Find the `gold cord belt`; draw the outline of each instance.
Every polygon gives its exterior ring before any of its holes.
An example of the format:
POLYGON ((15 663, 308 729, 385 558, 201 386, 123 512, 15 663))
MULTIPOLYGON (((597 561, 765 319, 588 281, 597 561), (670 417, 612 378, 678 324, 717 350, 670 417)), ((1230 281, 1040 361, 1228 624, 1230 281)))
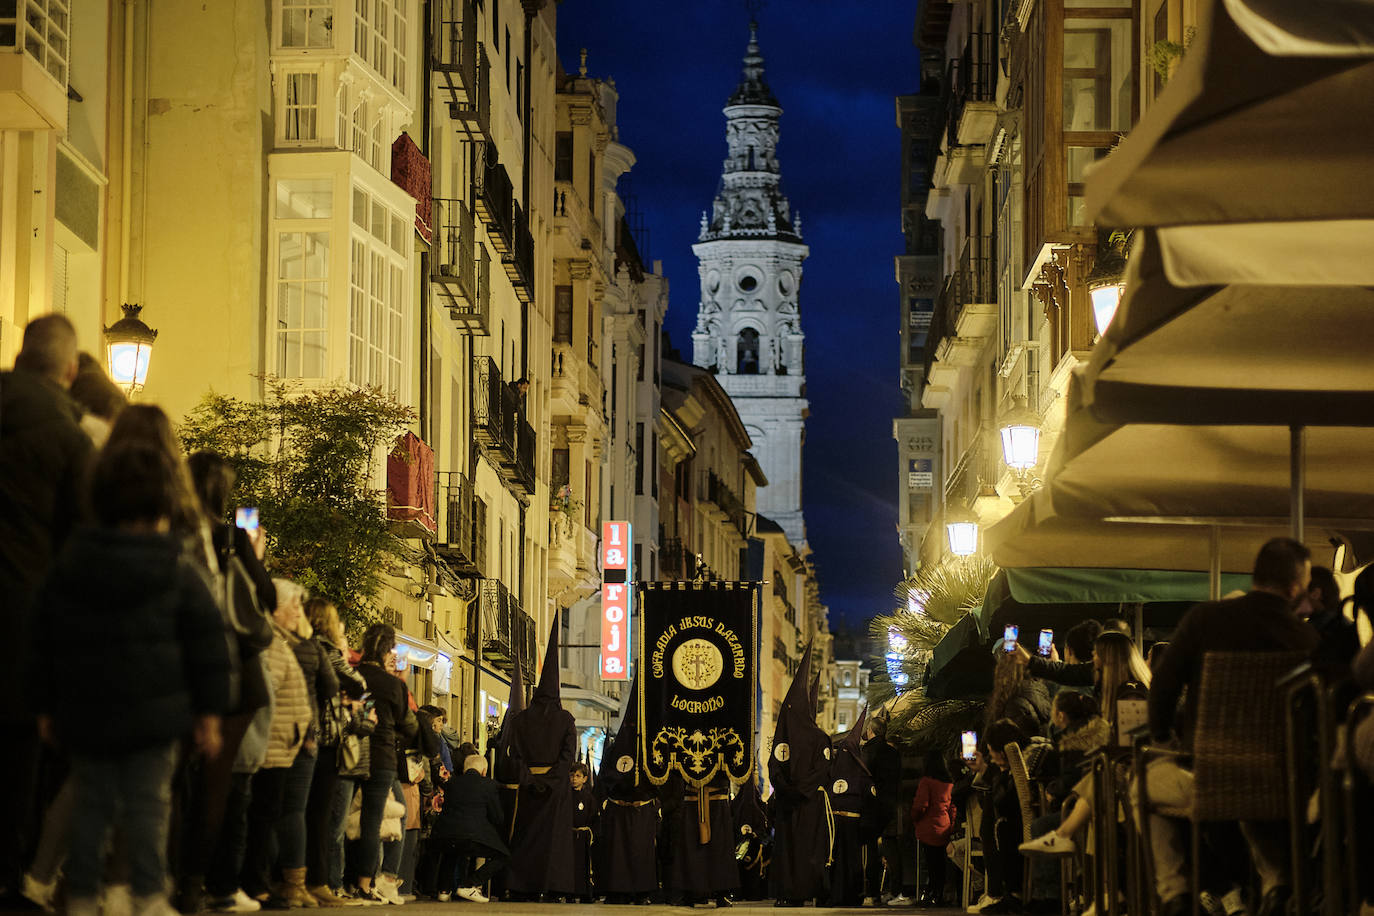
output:
POLYGON ((546 775, 552 770, 552 766, 530 766, 528 768, 530 773, 534 775, 546 775))
MULTIPOLYGON (((707 801, 713 801, 728 800, 728 793, 722 793, 708 792, 707 797, 707 801)), ((688 794, 683 797, 687 801, 699 801, 699 795, 695 794, 688 794)))
POLYGON ((833 817, 860 818, 861 814, 860 813, 837 810, 832 810, 833 817))
POLYGON ((834 812, 831 805, 829 795, 822 786, 818 791, 823 801, 826 813, 828 832, 828 853, 827 866, 833 865, 834 825, 834 812))
POLYGON ((627 801, 615 799, 608 799, 612 804, 623 807, 639 808, 654 803, 654 799, 641 800, 637 801, 627 801))

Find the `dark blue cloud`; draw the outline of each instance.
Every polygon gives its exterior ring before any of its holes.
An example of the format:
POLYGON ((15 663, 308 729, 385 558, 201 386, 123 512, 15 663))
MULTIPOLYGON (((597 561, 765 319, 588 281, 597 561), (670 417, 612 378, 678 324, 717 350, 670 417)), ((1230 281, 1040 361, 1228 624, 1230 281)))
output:
MULTIPOLYGON (((833 624, 853 627, 875 613, 888 610, 901 563, 896 532, 896 460, 890 420, 899 412, 897 299, 892 258, 902 247, 899 218, 900 138, 895 122, 894 96, 914 90, 919 62, 911 40, 916 4, 901 2, 838 3, 833 0, 773 0, 761 12, 759 36, 770 85, 784 109, 780 150, 784 189, 801 215, 811 255, 806 264, 800 305, 807 339, 808 419, 805 491, 808 532, 833 624)), ((740 0, 704 0, 694 3, 644 3, 640 0, 564 0, 558 7, 559 54, 566 70, 577 71, 580 47, 588 50, 588 75, 616 80, 620 140, 637 154, 630 181, 650 234, 648 257, 661 259, 671 287, 668 329, 675 344, 689 360, 698 298, 696 263, 689 248, 696 239, 699 215, 711 205, 725 151, 723 104, 737 83, 748 32, 748 13, 740 0)))

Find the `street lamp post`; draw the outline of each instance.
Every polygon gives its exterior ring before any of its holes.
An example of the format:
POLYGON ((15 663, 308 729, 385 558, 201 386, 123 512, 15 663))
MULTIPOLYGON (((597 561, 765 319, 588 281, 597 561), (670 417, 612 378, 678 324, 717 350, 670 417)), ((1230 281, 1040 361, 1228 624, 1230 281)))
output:
POLYGON ((130 396, 143 388, 146 382, 152 348, 158 333, 139 318, 142 308, 139 304, 122 304, 124 317, 112 325, 104 328, 109 370, 112 380, 130 396))

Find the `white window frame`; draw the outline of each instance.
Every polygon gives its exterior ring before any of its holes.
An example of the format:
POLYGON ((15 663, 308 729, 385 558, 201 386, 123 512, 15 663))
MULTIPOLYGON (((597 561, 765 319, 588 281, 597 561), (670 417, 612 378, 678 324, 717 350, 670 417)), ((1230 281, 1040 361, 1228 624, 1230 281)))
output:
POLYGON ((274 220, 273 262, 276 266, 273 287, 274 313, 274 357, 276 373, 279 377, 308 380, 323 379, 329 377, 329 297, 333 242, 330 220, 274 220), (282 257, 283 241, 290 236, 322 236, 326 247, 322 276, 286 277, 282 257), (299 285, 303 305, 308 286, 322 287, 323 295, 322 321, 316 326, 305 327, 302 311, 302 323, 298 328, 285 325, 284 291, 291 285, 299 285), (304 373, 304 348, 306 335, 319 333, 322 343, 321 370, 318 375, 304 373), (293 345, 300 348, 296 359, 301 371, 292 372, 288 370, 292 360, 288 350, 293 345))
POLYGON ((409 326, 409 221, 366 188, 355 184, 350 192, 348 354, 347 378, 355 384, 381 387, 401 400, 406 394, 405 368, 408 364, 409 339, 406 330, 409 326), (399 232, 400 240, 393 238, 399 232))
POLYGON ((330 50, 334 44, 334 23, 330 21, 326 33, 328 40, 322 43, 311 43, 310 39, 312 34, 311 23, 316 16, 326 19, 332 19, 335 15, 334 0, 277 0, 277 47, 284 50, 330 50), (304 43, 287 44, 288 32, 287 27, 288 19, 300 18, 304 21, 303 35, 305 39, 304 43))
POLYGON ((282 125, 280 133, 282 142, 286 144, 313 145, 319 142, 322 112, 321 97, 322 74, 317 70, 303 70, 293 69, 281 73, 282 125), (313 97, 303 101, 300 97, 300 81, 313 85, 313 97), (303 124, 300 119, 308 115, 308 129, 302 131, 303 124))

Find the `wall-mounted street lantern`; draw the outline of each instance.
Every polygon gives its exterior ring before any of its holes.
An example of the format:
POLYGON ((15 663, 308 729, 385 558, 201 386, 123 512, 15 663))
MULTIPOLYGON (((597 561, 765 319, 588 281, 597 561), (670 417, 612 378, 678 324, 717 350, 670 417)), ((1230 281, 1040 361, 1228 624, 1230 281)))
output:
POLYGON ((139 304, 122 304, 124 317, 112 325, 103 329, 107 347, 109 372, 112 380, 130 396, 143 388, 146 382, 152 347, 159 332, 148 327, 139 317, 142 308, 139 304))
POLYGON ((978 548, 978 521, 966 508, 950 509, 946 516, 946 525, 948 542, 951 554, 960 557, 966 557, 975 554, 978 548))
POLYGON ((1085 280, 1092 304, 1094 320, 1099 334, 1104 334, 1119 306, 1124 290, 1124 277, 1126 266, 1124 247, 1127 242, 1127 234, 1113 231, 1105 240, 1100 239, 1093 269, 1085 280))
POLYGON ((1035 467, 1039 460, 1040 422, 1038 417, 1025 406, 1023 399, 1018 398, 1018 405, 1001 419, 1000 430, 1003 458, 1007 465, 1021 474, 1035 467))

